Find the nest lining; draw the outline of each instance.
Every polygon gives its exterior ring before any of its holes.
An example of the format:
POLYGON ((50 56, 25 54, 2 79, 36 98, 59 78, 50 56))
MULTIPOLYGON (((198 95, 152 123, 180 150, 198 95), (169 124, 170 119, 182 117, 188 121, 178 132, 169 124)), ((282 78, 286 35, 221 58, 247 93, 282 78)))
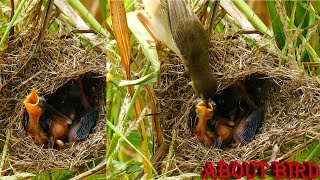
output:
MULTIPOLYGON (((61 36, 57 34, 44 38, 40 46, 27 66, 23 67, 37 40, 37 32, 29 32, 29 34, 19 37, 10 43, 6 50, 0 56, 0 83, 1 87, 8 79, 13 79, 9 84, 2 89, 0 99, 0 129, 3 135, 7 128, 12 129, 12 134, 10 139, 7 163, 5 164, 6 170, 19 170, 24 171, 31 168, 33 172, 38 171, 54 169, 74 169, 85 164, 90 161, 104 158, 105 152, 105 93, 105 54, 82 46, 78 40, 69 36, 61 36), (83 141, 76 145, 63 150, 45 149, 34 144, 30 136, 28 136, 23 127, 23 116, 25 109, 22 102, 31 91, 32 87, 36 88, 40 95, 47 97, 69 81, 80 76, 84 76, 84 82, 90 81, 89 86, 95 90, 91 95, 87 94, 99 113, 96 125, 87 140, 83 141), (21 67, 22 69, 21 73, 16 74, 21 67)), ((4 144, 0 144, 2 148, 4 144)))
POLYGON ((280 148, 280 152, 277 156, 283 155, 290 150, 300 144, 306 141, 306 133, 317 134, 320 128, 320 122, 319 118, 320 114, 320 81, 316 78, 312 78, 303 74, 301 70, 294 70, 287 67, 278 68, 277 59, 275 55, 257 50, 251 49, 242 39, 228 39, 224 37, 213 37, 210 42, 210 63, 215 73, 218 77, 218 93, 239 81, 245 81, 246 87, 255 91, 255 101, 259 107, 264 111, 264 119, 261 127, 253 142, 243 146, 225 150, 204 147, 200 144, 195 136, 190 129, 191 112, 194 111, 196 98, 197 98, 189 84, 190 80, 187 75, 181 60, 173 54, 166 56, 161 59, 162 63, 158 86, 156 93, 161 112, 161 118, 166 136, 168 141, 170 141, 173 129, 178 131, 175 145, 175 151, 171 167, 179 169, 171 169, 175 172, 193 171, 196 169, 201 169, 207 160, 214 162, 222 160, 228 162, 236 160, 241 161, 259 160, 264 161, 269 161, 273 148, 277 144, 280 148))

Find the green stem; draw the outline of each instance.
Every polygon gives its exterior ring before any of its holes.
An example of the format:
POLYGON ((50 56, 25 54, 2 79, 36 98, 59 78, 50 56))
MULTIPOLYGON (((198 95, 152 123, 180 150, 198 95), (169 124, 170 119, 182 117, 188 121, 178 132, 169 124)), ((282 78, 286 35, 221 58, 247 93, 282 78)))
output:
POLYGON ((25 3, 26 1, 27 3, 27 0, 23 0, 19 5, 15 13, 8 26, 6 29, 5 33, 4 33, 2 38, 0 42, 0 48, 2 47, 9 34, 10 30, 12 27, 14 23, 21 11, 25 3))
POLYGON ((251 24, 252 23, 258 30, 267 34, 271 37, 273 36, 273 34, 268 28, 261 20, 243 0, 231 0, 234 5, 244 14, 246 15, 251 24))
POLYGON ((1 178, 2 171, 4 164, 5 160, 8 150, 8 146, 11 134, 11 131, 12 130, 8 129, 6 131, 6 139, 5 144, 3 148, 3 152, 0 165, 0 176, 1 178))
POLYGON ((177 131, 178 130, 174 129, 172 135, 172 140, 169 148, 169 152, 167 158, 167 162, 164 170, 166 171, 162 172, 164 175, 167 171, 168 173, 169 167, 171 162, 174 149, 174 145, 177 135, 177 131))
MULTIPOLYGON (((118 147, 120 138, 123 136, 125 138, 117 129, 111 128, 114 127, 112 123, 107 119, 107 125, 116 132, 113 136, 106 156, 107 160, 107 169, 110 163, 111 163, 112 157, 116 148, 118 147)), ((139 84, 133 95, 130 103, 128 107, 127 111, 123 120, 121 123, 121 127, 123 127, 126 123, 128 120, 130 116, 130 113, 134 105, 134 103, 143 85, 141 84, 139 84)), ((150 68, 152 62, 148 61, 145 69, 143 73, 143 76, 145 76, 148 72, 150 68)), ((127 143, 131 145, 131 143, 129 142, 127 143)), ((137 153, 141 154, 143 153, 139 152, 137 153)), ((146 157, 144 156, 143 156, 144 158, 146 157)), ((134 146, 133 148, 135 148, 134 146)))
POLYGON ((83 5, 79 0, 67 0, 67 1, 80 15, 87 23, 89 23, 92 28, 98 32, 105 36, 107 35, 107 32, 99 23, 92 15, 83 5))
POLYGON ((318 144, 315 148, 309 155, 305 160, 306 161, 311 161, 317 156, 319 156, 320 152, 320 141, 318 141, 318 144))
MULTIPOLYGON (((128 108, 127 113, 126 113, 124 118, 122 122, 122 125, 126 124, 126 122, 127 122, 130 115, 130 111, 131 111, 134 105, 136 99, 139 94, 140 91, 143 85, 141 84, 139 84, 135 92, 134 93, 134 94, 128 108)), ((146 75, 149 70, 150 66, 151 66, 151 62, 149 60, 148 62, 145 69, 143 73, 143 78, 146 75)))
MULTIPOLYGON (((128 139, 119 131, 118 130, 111 122, 107 120, 107 125, 116 132, 114 137, 117 136, 116 140, 117 139, 119 140, 121 138, 125 141, 139 154, 144 158, 142 159, 145 159, 148 164, 156 175, 158 175, 157 171, 155 169, 149 159, 144 156, 128 139)), ((107 167, 108 169, 108 165, 110 162, 108 163, 107 161, 107 167)))

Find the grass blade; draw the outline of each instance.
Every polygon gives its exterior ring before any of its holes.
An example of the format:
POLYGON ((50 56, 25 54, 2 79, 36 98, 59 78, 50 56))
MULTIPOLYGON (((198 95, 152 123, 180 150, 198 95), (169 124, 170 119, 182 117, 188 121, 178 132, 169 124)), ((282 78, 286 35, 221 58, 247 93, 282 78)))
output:
POLYGON ((272 36, 272 34, 270 30, 268 28, 254 12, 245 2, 246 1, 240 0, 231 0, 236 7, 244 14, 245 14, 247 18, 255 27, 256 28, 260 31, 269 35, 270 36, 272 36))
POLYGON ((89 23, 92 28, 98 32, 105 36, 107 35, 107 32, 99 23, 92 15, 83 5, 79 0, 67 0, 67 1, 80 15, 87 23, 89 23))
POLYGON ((123 1, 115 0, 111 0, 110 2, 110 6, 112 22, 115 38, 118 44, 119 50, 122 60, 122 62, 125 68, 126 78, 127 79, 131 79, 130 76, 130 41, 129 30, 128 28, 126 14, 124 6, 123 1))
POLYGON ((0 49, 1 49, 9 34, 12 27, 12 26, 17 18, 21 11, 24 6, 24 4, 28 1, 26 0, 22 0, 17 9, 8 26, 7 27, 5 32, 4 33, 0 42, 0 49))
POLYGON ((274 34, 275 34, 275 38, 278 46, 280 50, 285 46, 286 38, 283 31, 283 26, 278 13, 275 7, 276 7, 276 2, 274 1, 266 1, 272 26, 274 34))

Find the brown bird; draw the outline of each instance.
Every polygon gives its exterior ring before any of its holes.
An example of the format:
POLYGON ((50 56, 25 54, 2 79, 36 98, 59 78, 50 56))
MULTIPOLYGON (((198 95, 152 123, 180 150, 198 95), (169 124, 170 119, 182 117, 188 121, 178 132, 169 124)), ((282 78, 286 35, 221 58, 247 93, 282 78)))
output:
POLYGON ((54 144, 57 144, 60 148, 64 145, 63 141, 65 140, 67 136, 69 131, 67 126, 73 122, 67 117, 45 102, 44 98, 39 97, 35 89, 33 88, 30 94, 29 94, 24 102, 28 115, 29 115, 25 124, 26 130, 32 137, 37 145, 43 145, 46 147, 53 148, 54 144))
POLYGON ((185 1, 181 0, 143 0, 144 7, 150 17, 150 18, 141 13, 137 13, 137 17, 145 27, 151 35, 158 49, 161 47, 160 42, 164 43, 169 48, 177 54, 183 61, 191 80, 191 84, 198 97, 205 101, 214 96, 217 88, 217 82, 209 63, 209 39, 208 34, 193 11, 188 7, 185 1))
POLYGON ((235 122, 235 126, 232 131, 233 137, 235 141, 239 143, 246 144, 251 141, 252 141, 257 131, 261 125, 263 116, 263 111, 259 110, 243 83, 240 81, 233 86, 226 89, 220 94, 213 99, 217 102, 217 117, 220 116, 235 122))
POLYGON ((64 146, 64 142, 67 140, 69 129, 69 125, 72 124, 72 120, 63 114, 54 109, 53 107, 47 104, 46 106, 48 111, 48 113, 47 111, 48 116, 43 116, 48 123, 49 125, 49 141, 51 145, 50 149, 51 147, 52 149, 54 144, 58 145, 59 149, 60 149, 64 146))
POLYGON ((79 76, 75 81, 77 87, 72 89, 77 89, 72 91, 71 95, 73 96, 73 103, 76 104, 76 101, 80 101, 81 108, 82 108, 85 113, 82 117, 78 117, 73 119, 73 124, 70 128, 69 134, 68 135, 68 139, 70 143, 71 143, 86 139, 89 135, 92 129, 95 125, 96 120, 98 115, 96 110, 93 109, 90 105, 88 101, 87 97, 84 92, 82 80, 79 76))
POLYGON ((86 139, 95 125, 95 122, 97 118, 97 112, 91 107, 87 97, 84 91, 83 83, 81 77, 80 77, 68 82, 65 86, 58 90, 57 93, 52 96, 48 99, 48 103, 52 104, 57 109, 72 120, 72 124, 69 128, 69 130, 67 134, 67 138, 68 142, 72 143, 78 141, 86 139))

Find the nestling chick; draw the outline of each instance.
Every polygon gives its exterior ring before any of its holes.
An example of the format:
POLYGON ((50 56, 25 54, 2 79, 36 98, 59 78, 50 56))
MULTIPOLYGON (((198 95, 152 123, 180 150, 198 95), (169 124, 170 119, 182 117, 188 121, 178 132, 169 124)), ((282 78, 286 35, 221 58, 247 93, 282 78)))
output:
POLYGON ((215 142, 216 138, 213 132, 207 128, 207 124, 212 118, 214 114, 214 106, 209 103, 208 104, 208 108, 207 105, 204 103, 206 102, 201 102, 197 104, 196 109, 196 114, 198 118, 198 123, 196 127, 193 131, 200 142, 202 144, 207 147, 212 146, 215 142))
POLYGON ((33 88, 30 94, 29 94, 24 102, 28 115, 29 115, 25 124, 25 128, 27 132, 31 135, 37 145, 43 145, 46 147, 53 148, 54 144, 57 142, 59 147, 64 146, 59 142, 65 140, 69 131, 67 126, 73 122, 70 119, 55 109, 51 106, 46 104, 44 98, 39 97, 35 89, 33 88), (59 139, 60 141, 55 141, 59 139))
POLYGON ((69 142, 72 143, 78 141, 83 140, 87 138, 90 132, 95 125, 98 113, 92 109, 82 117, 81 118, 75 125, 71 126, 68 138, 69 138, 69 142))
POLYGON ((224 148, 226 147, 232 142, 233 138, 233 129, 232 129, 235 124, 231 121, 221 116, 217 116, 216 119, 216 124, 214 129, 216 132, 218 136, 216 148, 224 148))
POLYGON ((35 89, 31 89, 33 90, 31 92, 23 102, 24 106, 25 106, 28 114, 27 118, 25 120, 24 127, 27 132, 32 138, 37 145, 44 145, 44 147, 48 147, 48 139, 47 135, 43 130, 43 129, 40 125, 40 123, 43 124, 43 120, 39 118, 41 117, 43 113, 43 109, 41 107, 40 102, 40 98, 38 97, 35 89))
POLYGON ((261 127, 263 114, 262 110, 258 109, 252 111, 248 111, 246 115, 242 118, 238 125, 234 128, 233 137, 237 143, 247 144, 253 140, 259 128, 261 127))

